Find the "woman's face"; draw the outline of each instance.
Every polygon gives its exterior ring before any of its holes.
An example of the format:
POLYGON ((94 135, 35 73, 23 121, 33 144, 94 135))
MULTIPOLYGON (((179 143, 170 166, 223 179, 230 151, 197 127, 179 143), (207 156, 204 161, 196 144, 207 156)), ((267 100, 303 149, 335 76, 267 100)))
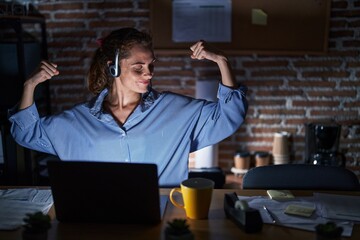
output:
POLYGON ((120 79, 122 85, 125 89, 124 90, 130 91, 138 93, 143 93, 147 92, 147 90, 153 76, 155 58, 152 50, 144 47, 138 44, 133 46, 133 47, 130 51, 129 57, 120 61, 120 66, 121 70, 120 79))

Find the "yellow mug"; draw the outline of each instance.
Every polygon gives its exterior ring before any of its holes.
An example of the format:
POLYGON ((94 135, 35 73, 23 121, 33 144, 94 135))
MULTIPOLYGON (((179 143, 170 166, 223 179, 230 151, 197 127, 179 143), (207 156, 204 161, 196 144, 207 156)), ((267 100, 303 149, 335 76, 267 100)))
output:
POLYGON ((191 178, 182 182, 180 188, 173 188, 171 191, 169 196, 170 200, 174 206, 184 209, 188 218, 193 219, 204 219, 208 218, 208 214, 211 202, 212 197, 212 193, 215 185, 213 181, 208 179, 202 178, 191 178), (181 194, 183 200, 183 204, 177 202, 174 198, 174 193, 177 192, 181 194))

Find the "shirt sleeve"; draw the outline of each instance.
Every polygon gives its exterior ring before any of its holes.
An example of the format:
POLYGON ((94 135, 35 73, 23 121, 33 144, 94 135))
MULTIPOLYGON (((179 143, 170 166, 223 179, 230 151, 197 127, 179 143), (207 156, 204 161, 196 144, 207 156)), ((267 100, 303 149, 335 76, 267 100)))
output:
POLYGON ((35 103, 32 104, 32 105, 25 109, 18 111, 14 108, 9 111, 9 120, 11 123, 11 127, 10 131, 15 141, 19 144, 23 146, 31 149, 56 155, 55 151, 47 135, 41 120, 35 103))
POLYGON ((234 133, 244 121, 248 107, 246 96, 247 87, 241 85, 238 89, 234 89, 224 86, 220 82, 217 96, 219 101, 215 102, 206 102, 203 107, 193 133, 193 140, 191 148, 191 151, 195 151, 205 147, 219 142, 234 133))

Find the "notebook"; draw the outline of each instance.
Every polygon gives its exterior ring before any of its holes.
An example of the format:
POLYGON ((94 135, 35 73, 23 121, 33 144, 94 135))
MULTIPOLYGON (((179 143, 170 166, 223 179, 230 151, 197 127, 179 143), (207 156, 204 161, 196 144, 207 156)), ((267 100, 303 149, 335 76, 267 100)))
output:
POLYGON ((166 207, 168 196, 160 196, 158 183, 157 166, 154 164, 131 163, 89 162, 83 161, 48 161, 48 167, 51 190, 52 192, 57 220, 61 222, 85 222, 108 223, 141 224, 155 224, 160 222, 166 207))

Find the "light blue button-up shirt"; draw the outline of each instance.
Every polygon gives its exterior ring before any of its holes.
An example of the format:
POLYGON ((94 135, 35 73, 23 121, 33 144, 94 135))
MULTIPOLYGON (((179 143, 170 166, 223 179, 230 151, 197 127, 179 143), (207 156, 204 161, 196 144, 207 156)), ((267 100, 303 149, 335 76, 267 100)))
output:
POLYGON ((104 99, 108 93, 107 89, 103 90, 99 95, 89 102, 80 104, 59 114, 40 118, 35 104, 25 109, 12 114, 9 119, 12 123, 11 132, 17 143, 28 148, 56 155, 62 160, 106 161, 113 162, 148 163, 154 163, 158 165, 159 182, 160 186, 169 186, 178 185, 188 177, 188 163, 189 153, 210 145, 217 143, 235 132, 244 120, 247 108, 247 104, 245 95, 246 90, 245 86, 235 90, 220 84, 218 91, 218 102, 212 102, 184 96, 169 92, 158 93, 153 89, 143 96, 142 102, 129 117, 125 123, 120 127, 111 114, 104 112, 103 105, 104 99))

